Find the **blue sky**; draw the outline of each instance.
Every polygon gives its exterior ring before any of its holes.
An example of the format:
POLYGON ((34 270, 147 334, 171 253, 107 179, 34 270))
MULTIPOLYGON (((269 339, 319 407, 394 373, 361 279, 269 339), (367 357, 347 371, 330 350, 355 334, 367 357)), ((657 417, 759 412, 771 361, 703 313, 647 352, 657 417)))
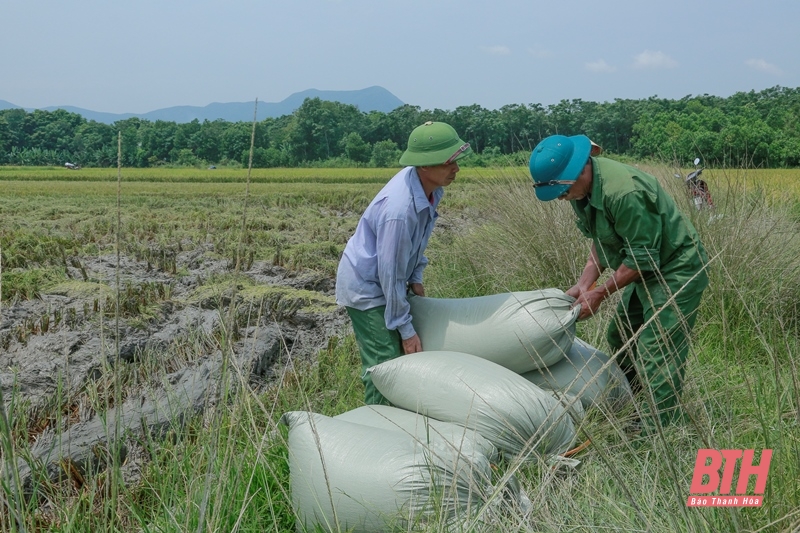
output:
POLYGON ((142 113, 176 105, 203 106, 213 102, 279 101, 296 92, 311 88, 323 90, 353 90, 380 84, 405 102, 427 108, 449 109, 475 103, 491 109, 522 102, 547 104, 574 98, 595 101, 656 96, 674 98, 705 93, 720 96, 777 86, 800 87, 800 2, 796 0, 749 0, 593 1, 353 0, 103 1, 1 0, 0 13, 0 99, 25 107, 72 105, 97 111, 142 113))

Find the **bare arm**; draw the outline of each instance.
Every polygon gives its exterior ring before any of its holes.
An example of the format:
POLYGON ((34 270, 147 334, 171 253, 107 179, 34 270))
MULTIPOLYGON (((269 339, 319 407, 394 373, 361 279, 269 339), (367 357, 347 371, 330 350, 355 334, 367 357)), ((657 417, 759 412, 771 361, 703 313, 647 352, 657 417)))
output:
POLYGON ((565 293, 577 299, 581 294, 590 290, 592 286, 597 280, 604 269, 600 265, 595 245, 593 242, 587 262, 578 282, 565 293))
POLYGON ((581 305, 581 311, 578 319, 582 320, 590 317, 596 313, 602 303, 608 296, 641 278, 641 273, 622 264, 605 283, 591 290, 580 293, 573 305, 581 305))

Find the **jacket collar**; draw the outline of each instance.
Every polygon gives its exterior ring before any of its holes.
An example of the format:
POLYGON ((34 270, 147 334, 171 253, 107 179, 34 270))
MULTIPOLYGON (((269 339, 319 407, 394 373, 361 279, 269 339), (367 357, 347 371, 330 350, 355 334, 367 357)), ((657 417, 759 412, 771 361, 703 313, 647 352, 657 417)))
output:
POLYGON ((593 171, 592 182, 592 191, 589 200, 589 204, 596 209, 602 209, 603 203, 602 179, 600 165, 598 159, 592 156, 592 167, 593 171))

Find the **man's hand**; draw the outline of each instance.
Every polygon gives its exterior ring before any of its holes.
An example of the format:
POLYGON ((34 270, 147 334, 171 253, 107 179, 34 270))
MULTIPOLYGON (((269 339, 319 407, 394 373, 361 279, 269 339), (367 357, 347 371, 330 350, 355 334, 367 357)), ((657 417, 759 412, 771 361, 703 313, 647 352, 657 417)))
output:
POLYGON ((578 320, 582 320, 590 317, 595 314, 604 300, 613 293, 635 282, 641 278, 641 273, 626 266, 627 265, 621 264, 608 280, 602 285, 595 287, 593 285, 588 288, 581 288, 583 284, 579 281, 578 285, 571 288, 566 293, 572 296, 577 292, 576 300, 572 305, 573 309, 576 305, 581 305, 581 309, 578 320))
POLYGON ((567 295, 577 299, 581 294, 594 290, 597 286, 596 281, 589 286, 585 287, 578 283, 574 285, 564 293, 567 295))
POLYGON ((422 283, 410 283, 409 286, 410 290, 416 295, 419 296, 425 296, 425 292, 424 287, 422 283))
POLYGON ((577 299, 580 295, 583 292, 581 288, 576 284, 566 291, 565 290, 565 294, 572 297, 577 299))
POLYGON ((605 289, 601 288, 585 292, 581 291, 572 305, 571 309, 580 304, 581 308, 580 313, 577 320, 583 320, 589 318, 595 314, 606 297, 605 289))
POLYGON ((402 340, 402 346, 403 350, 406 355, 414 353, 421 352, 422 350, 421 340, 416 333, 414 336, 404 340, 402 340))
MULTIPOLYGON (((585 266, 579 279, 572 287, 565 292, 567 295, 577 299, 584 293, 593 290, 600 275, 604 269, 600 264, 595 246, 593 243, 585 266)), ((579 303, 576 301, 573 305, 573 307, 579 303)))

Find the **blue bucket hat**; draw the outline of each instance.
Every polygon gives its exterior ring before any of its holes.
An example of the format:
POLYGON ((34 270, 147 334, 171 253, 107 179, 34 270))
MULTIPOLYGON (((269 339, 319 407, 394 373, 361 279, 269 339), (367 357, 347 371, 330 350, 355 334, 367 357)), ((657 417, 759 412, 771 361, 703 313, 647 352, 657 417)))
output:
POLYGON ((569 136, 553 135, 542 140, 532 152, 529 163, 529 169, 534 182, 535 194, 540 201, 552 201, 567 192, 577 179, 588 161, 592 147, 591 141, 584 135, 569 136))

